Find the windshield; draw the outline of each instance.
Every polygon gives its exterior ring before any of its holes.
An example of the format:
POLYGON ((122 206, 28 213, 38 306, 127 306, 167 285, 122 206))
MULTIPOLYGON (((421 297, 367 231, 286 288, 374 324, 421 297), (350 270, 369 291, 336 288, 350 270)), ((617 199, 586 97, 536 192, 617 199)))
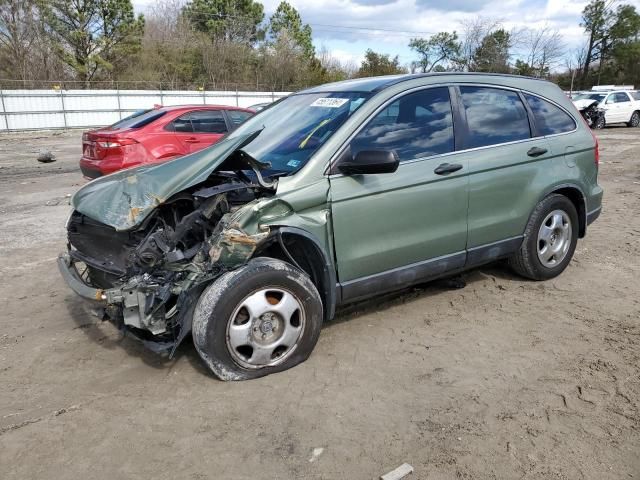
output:
POLYGON ((596 93, 589 93, 585 94, 580 94, 575 97, 574 100, 582 100, 586 99, 601 101, 605 98, 606 94, 596 93))
POLYGON ((289 174, 302 168, 312 156, 365 101, 371 94, 360 92, 344 92, 334 93, 324 92, 292 95, 272 105, 244 123, 228 136, 231 138, 260 130, 263 131, 241 149, 249 155, 260 162, 271 164, 267 174, 283 173, 289 174))

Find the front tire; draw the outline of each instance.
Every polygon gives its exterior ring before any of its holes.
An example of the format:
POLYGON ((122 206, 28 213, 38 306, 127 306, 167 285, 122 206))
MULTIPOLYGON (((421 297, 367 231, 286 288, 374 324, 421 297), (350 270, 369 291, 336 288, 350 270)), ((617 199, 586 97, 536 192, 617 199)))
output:
POLYGON ((524 239, 519 251, 509 259, 509 264, 515 272, 524 277, 535 280, 545 280, 553 278, 561 274, 570 262, 576 248, 579 231, 579 221, 575 206, 567 197, 557 194, 552 194, 540 202, 533 211, 525 230, 524 239))
POLYGON ((195 309, 192 328, 193 340, 198 353, 216 376, 223 380, 242 380, 256 378, 288 369, 306 360, 317 343, 322 324, 323 308, 318 291, 307 275, 286 262, 270 258, 262 257, 251 260, 242 267, 224 274, 213 282, 202 294, 195 309))
POLYGON ((640 112, 636 111, 632 114, 632 115, 629 122, 627 124, 628 127, 638 127, 640 124, 640 112))

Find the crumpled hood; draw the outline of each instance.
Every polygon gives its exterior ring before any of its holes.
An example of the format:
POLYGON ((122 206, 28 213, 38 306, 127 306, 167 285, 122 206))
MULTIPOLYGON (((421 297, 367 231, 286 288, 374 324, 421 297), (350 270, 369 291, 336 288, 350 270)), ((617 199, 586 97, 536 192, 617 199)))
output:
POLYGON ((581 99, 579 100, 574 100, 573 102, 577 109, 581 110, 588 107, 593 103, 598 103, 598 101, 597 100, 589 99, 581 99))
POLYGON ((236 150, 241 147, 244 142, 256 132, 226 139, 204 150, 170 161, 155 165, 147 165, 125 170, 94 180, 83 187, 73 196, 71 203, 74 209, 95 220, 112 227, 119 231, 132 228, 140 224, 156 207, 175 194, 190 187, 202 182, 236 150))

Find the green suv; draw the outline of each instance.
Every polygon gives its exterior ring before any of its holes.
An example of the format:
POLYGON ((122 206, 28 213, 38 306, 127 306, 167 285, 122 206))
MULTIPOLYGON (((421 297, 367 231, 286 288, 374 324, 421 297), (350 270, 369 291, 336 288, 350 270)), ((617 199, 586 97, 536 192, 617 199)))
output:
POLYGON ((156 351, 171 355, 189 332, 202 359, 223 380, 249 379, 284 370, 306 360, 316 344, 323 322, 333 318, 336 306, 441 277, 505 258, 518 274, 537 281, 559 276, 571 260, 577 241, 600 213, 603 190, 598 185, 598 143, 570 101, 555 84, 535 79, 503 75, 447 73, 366 78, 325 85, 293 94, 269 106, 211 148, 167 163, 126 170, 92 181, 75 194, 68 224, 68 249, 57 262, 69 287, 98 306, 100 314, 156 351))

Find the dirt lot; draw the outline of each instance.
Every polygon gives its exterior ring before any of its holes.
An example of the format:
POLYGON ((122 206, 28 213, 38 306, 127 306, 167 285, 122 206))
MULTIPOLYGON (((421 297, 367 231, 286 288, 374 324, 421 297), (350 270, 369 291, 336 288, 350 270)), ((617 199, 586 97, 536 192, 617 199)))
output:
POLYGON ((640 479, 640 129, 612 128, 599 133, 602 148, 601 183, 605 189, 605 211, 578 246, 574 260, 563 276, 545 283, 523 281, 497 265, 466 273, 467 288, 455 291, 436 283, 343 311, 325 328, 310 360, 292 370, 255 381, 236 383, 217 382, 202 366, 191 342, 183 345, 174 361, 163 360, 90 315, 62 281, 53 260, 64 247, 64 223, 69 211, 68 198, 83 182, 77 170, 80 132, 0 135, 0 307, 0 473, 1 479, 150 479, 373 479, 406 461, 414 466, 417 479, 514 478, 541 479, 640 479), (34 160, 40 148, 52 149, 59 161, 44 165, 34 160))

